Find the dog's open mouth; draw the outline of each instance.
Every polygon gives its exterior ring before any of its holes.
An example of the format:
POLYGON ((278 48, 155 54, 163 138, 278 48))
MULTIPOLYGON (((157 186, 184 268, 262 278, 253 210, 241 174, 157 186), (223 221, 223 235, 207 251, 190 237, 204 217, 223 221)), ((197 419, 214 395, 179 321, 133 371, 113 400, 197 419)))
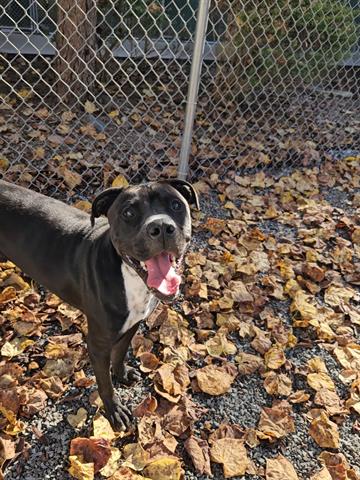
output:
POLYGON ((177 294, 178 292, 181 281, 181 276, 176 271, 176 267, 175 257, 171 254, 167 252, 163 252, 145 261, 145 265, 147 272, 147 276, 146 283, 149 288, 154 288, 164 295, 169 296, 177 294))

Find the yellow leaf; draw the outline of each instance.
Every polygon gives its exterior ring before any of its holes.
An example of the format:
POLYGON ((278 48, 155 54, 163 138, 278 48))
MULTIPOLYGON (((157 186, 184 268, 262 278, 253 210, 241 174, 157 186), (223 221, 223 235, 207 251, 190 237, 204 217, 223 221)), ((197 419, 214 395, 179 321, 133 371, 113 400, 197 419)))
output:
POLYGON ((245 474, 250 462, 248 458, 246 449, 244 445, 243 440, 235 438, 228 438, 226 437, 215 440, 211 447, 210 454, 212 461, 223 464, 223 469, 225 478, 229 478, 235 476, 240 476, 245 474))
POLYGON ((76 414, 70 414, 67 416, 67 420, 70 425, 74 428, 80 428, 85 424, 87 417, 87 412, 83 407, 79 408, 76 414))
POLYGON ((145 477, 134 472, 130 469, 126 467, 120 467, 111 477, 109 480, 152 480, 148 478, 150 477, 145 477))
POLYGON ((33 159, 35 160, 39 160, 43 159, 45 155, 45 151, 44 147, 38 147, 33 150, 33 159))
POLYGON ((115 473, 117 469, 119 464, 119 460, 121 455, 119 449, 114 447, 111 447, 111 456, 106 465, 100 470, 100 474, 105 477, 109 477, 115 473))
POLYGON ((108 114, 110 118, 114 118, 119 116, 119 110, 113 110, 108 113, 108 114))
POLYGON ((335 348, 334 353, 342 367, 346 369, 351 369, 360 371, 360 345, 353 343, 347 345, 344 347, 339 347, 335 348))
POLYGON ((83 463, 79 457, 75 455, 71 455, 69 458, 70 464, 69 473, 75 478, 79 480, 94 480, 94 463, 83 463))
POLYGON ((84 108, 86 112, 91 114, 97 111, 97 108, 94 103, 87 100, 85 103, 84 108))
POLYGON ((90 202, 85 200, 79 200, 73 204, 74 207, 79 209, 88 213, 92 212, 91 211, 92 206, 90 202))
POLYGON ((271 459, 267 459, 266 464, 266 480, 298 480, 298 476, 291 462, 281 455, 279 455, 275 458, 271 459))
POLYGON ((227 339, 225 332, 218 331, 216 335, 208 340, 205 344, 209 355, 215 356, 228 355, 233 355, 238 351, 235 345, 227 339))
POLYGON ((275 370, 280 368, 281 366, 285 364, 286 360, 286 358, 283 350, 281 346, 277 344, 273 346, 265 353, 264 359, 265 357, 265 364, 267 368, 275 370))
POLYGON ((8 302, 16 298, 17 292, 15 288, 11 286, 9 286, 2 290, 2 292, 0 292, 0 304, 8 302))
POLYGON ((0 406, 0 414, 1 414, 5 417, 8 422, 8 425, 4 428, 4 432, 9 435, 15 436, 22 432, 24 428, 24 424, 16 418, 15 414, 11 410, 7 410, 6 408, 1 405, 0 406))
MULTIPOLYGON (((114 432, 111 426, 109 421, 102 415, 99 413, 97 413, 94 418, 93 423, 93 436, 97 438, 103 438, 109 440, 110 442, 119 436, 114 432)), ((119 434, 120 436, 120 431, 119 434)))
POLYGON ((9 342, 5 342, 1 349, 1 355, 12 358, 13 357, 20 354, 29 346, 35 343, 34 341, 29 339, 16 338, 9 342))
POLYGON ((323 373, 327 373, 327 368, 324 361, 321 357, 318 356, 310 358, 307 363, 309 371, 309 372, 314 373, 318 373, 322 372, 323 373))
POLYGON ((318 372, 320 373, 309 373, 307 376, 307 382, 310 387, 317 391, 318 391, 322 389, 329 389, 327 390, 335 391, 335 385, 333 381, 329 376, 328 374, 323 372, 318 372))
POLYGON ((18 91, 15 93, 19 96, 24 99, 32 96, 32 92, 30 90, 23 88, 18 91))
POLYGON ((149 452, 145 451, 140 443, 132 443, 126 445, 123 449, 123 454, 125 458, 125 462, 121 463, 123 467, 128 467, 136 471, 141 471, 149 464, 150 456, 149 452))
POLYGON ((146 476, 154 480, 179 480, 181 476, 181 468, 180 461, 176 459, 172 458, 167 458, 165 457, 160 459, 153 462, 145 468, 144 473, 146 476))
POLYGON ((126 178, 122 175, 118 175, 113 181, 112 183, 112 187, 120 188, 124 188, 128 186, 129 184, 126 178))
POLYGON ((9 166, 10 163, 8 159, 5 157, 1 155, 0 158, 0 171, 1 171, 5 172, 9 166))
POLYGON ((301 290, 297 290, 294 294, 293 301, 290 307, 290 311, 294 316, 294 325, 300 327, 308 327, 309 323, 313 321, 317 322, 319 314, 317 308, 309 302, 309 296, 305 294, 305 292, 301 290), (299 315, 301 320, 298 320, 299 315))
POLYGON ((350 288, 345 288, 332 285, 325 291, 324 300, 327 304, 331 306, 338 307, 349 302, 349 300, 355 296, 355 291, 350 288))

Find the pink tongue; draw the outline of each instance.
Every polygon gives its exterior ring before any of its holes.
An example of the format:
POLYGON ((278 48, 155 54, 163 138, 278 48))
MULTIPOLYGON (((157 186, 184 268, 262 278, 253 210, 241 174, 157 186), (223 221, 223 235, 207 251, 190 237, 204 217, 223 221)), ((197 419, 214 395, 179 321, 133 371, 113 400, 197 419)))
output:
POLYGON ((182 278, 177 274, 171 264, 169 254, 164 252, 152 258, 151 258, 145 262, 148 274, 147 279, 147 285, 151 288, 155 288, 164 295, 172 295, 177 293, 182 278))

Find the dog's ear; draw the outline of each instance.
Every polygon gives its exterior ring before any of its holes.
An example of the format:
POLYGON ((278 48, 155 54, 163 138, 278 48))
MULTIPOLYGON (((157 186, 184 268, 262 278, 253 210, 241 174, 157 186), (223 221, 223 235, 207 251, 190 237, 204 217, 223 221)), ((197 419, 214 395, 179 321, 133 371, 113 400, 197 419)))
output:
POLYGON ((196 209, 200 211, 199 198, 197 192, 191 184, 183 180, 177 179, 171 179, 169 180, 165 180, 162 182, 169 184, 179 192, 187 201, 191 205, 195 205, 196 209))
POLYGON ((123 188, 109 188, 100 193, 94 200, 92 205, 91 216, 91 224, 93 227, 95 223, 95 219, 102 215, 106 215, 110 207, 118 196, 123 190, 123 188))

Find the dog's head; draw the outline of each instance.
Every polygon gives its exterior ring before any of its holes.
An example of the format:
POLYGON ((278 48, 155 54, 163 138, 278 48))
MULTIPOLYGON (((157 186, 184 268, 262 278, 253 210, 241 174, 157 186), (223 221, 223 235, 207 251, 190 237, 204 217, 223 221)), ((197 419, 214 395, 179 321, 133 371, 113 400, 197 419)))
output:
POLYGON ((194 205, 199 208, 198 197, 193 187, 187 182, 180 180, 166 180, 122 188, 111 188, 98 195, 93 202, 91 218, 92 224, 97 216, 106 215, 110 225, 110 236, 113 245, 119 255, 128 257, 147 273, 146 280, 148 287, 157 289, 164 296, 174 296, 178 291, 181 279, 176 271, 176 267, 181 260, 191 237, 191 224, 190 205, 194 205))

